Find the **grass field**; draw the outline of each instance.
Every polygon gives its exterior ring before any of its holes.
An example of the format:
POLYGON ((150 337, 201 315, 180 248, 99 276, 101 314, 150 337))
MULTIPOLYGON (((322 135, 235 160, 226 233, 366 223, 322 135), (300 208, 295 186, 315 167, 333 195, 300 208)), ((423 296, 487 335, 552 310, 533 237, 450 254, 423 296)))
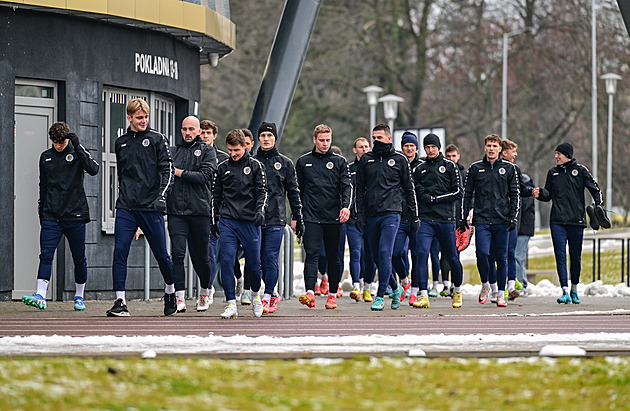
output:
POLYGON ((535 358, 518 360, 480 359, 376 359, 360 358, 349 360, 287 360, 252 361, 176 358, 146 360, 130 359, 49 358, 45 359, 0 359, 0 409, 25 410, 103 409, 112 410, 327 410, 500 409, 508 406, 510 410, 552 409, 573 409, 594 410, 627 409, 630 399, 630 358, 624 357, 606 358, 558 359, 535 358))

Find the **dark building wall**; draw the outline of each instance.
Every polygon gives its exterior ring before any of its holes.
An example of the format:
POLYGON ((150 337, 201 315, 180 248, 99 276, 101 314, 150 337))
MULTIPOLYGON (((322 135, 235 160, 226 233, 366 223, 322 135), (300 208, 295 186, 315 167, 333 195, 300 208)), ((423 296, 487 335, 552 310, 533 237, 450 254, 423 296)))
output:
MULTIPOLYGON (((14 107, 15 79, 20 78, 56 81, 58 85, 58 101, 57 120, 66 121, 76 132, 97 161, 101 161, 101 139, 103 123, 103 88, 108 86, 160 93, 175 100, 176 104, 175 128, 188 115, 195 101, 199 101, 199 50, 162 33, 148 30, 137 29, 59 14, 0 7, 0 135, 0 172, 2 176, 0 189, 0 263, 5 269, 0 272, 0 299, 10 299, 13 282, 13 238, 14 228, 13 213, 13 169, 21 165, 14 163, 14 107), (177 76, 143 73, 136 65, 136 53, 166 58, 177 63, 177 76)), ((86 175, 85 184, 92 221, 87 226, 86 249, 88 261, 87 298, 112 298, 111 264, 113 249, 113 235, 106 235, 101 230, 101 174, 94 177, 86 175)), ((138 297, 143 287, 144 241, 138 241, 133 244, 129 260, 129 281, 130 298, 134 298, 133 289, 138 289, 138 297)), ((60 280, 64 298, 71 297, 74 289, 73 265, 68 247, 58 256, 60 267, 65 273, 60 280)), ((152 285, 158 295, 162 284, 156 262, 153 258, 152 285)))

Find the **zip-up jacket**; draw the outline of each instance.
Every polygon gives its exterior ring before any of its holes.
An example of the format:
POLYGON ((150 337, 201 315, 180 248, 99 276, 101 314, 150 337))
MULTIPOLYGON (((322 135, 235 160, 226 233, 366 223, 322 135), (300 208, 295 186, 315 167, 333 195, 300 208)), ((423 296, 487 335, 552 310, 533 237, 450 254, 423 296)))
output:
MULTIPOLYGON (((401 220, 402 220, 410 222, 415 219, 415 217, 412 212, 407 206, 407 202, 403 202, 403 211, 401 216, 401 220)), ((422 161, 416 152, 416 155, 412 161, 410 162, 410 166, 412 174, 413 175, 414 170, 422 161)), ((417 204, 419 210, 420 206, 419 201, 417 204)), ((418 200, 417 197, 416 200, 418 200)))
MULTIPOLYGON (((462 193, 464 192, 464 186, 466 178, 467 172, 467 171, 464 166, 459 163, 456 163, 460 176, 461 185, 462 189, 462 193)), ((456 212, 456 223, 459 225, 460 222, 468 216, 466 216, 461 215, 462 211, 461 209, 463 205, 463 194, 462 197, 457 206, 459 208, 456 212)))
POLYGON ((229 159, 230 156, 225 152, 217 148, 215 147, 217 146, 210 146, 215 150, 216 154, 217 164, 229 159))
POLYGON ((135 132, 128 128, 126 133, 119 137, 115 143, 115 150, 117 162, 119 187, 119 194, 115 207, 131 211, 153 211, 165 209, 166 204, 166 198, 173 183, 173 164, 168 141, 164 135, 149 129, 141 132, 135 132), (163 203, 161 207, 157 202, 163 203))
POLYGON ((410 212, 414 222, 417 220, 417 205, 410 163, 404 155, 395 151, 391 143, 385 144, 376 141, 372 151, 365 153, 360 159, 357 172, 357 197, 358 213, 360 217, 377 216, 395 213, 402 214, 404 204, 410 212))
POLYGON ((359 159, 355 157, 355 160, 349 164, 349 170, 352 187, 355 188, 353 191, 352 205, 350 209, 351 213, 350 214, 349 223, 354 224, 356 223, 357 215, 356 190, 357 184, 356 180, 357 174, 357 170, 359 159))
POLYGON ((305 222, 325 224, 330 223, 339 223, 339 214, 341 209, 346 208, 351 209, 353 193, 348 164, 345 158, 334 153, 330 149, 324 154, 317 153, 314 147, 311 152, 304 154, 297 160, 296 171, 302 204, 302 211, 305 222))
POLYGON ((38 209, 40 221, 90 221, 88 205, 84 188, 84 171, 93 176, 99 172, 99 165, 80 143, 75 149, 70 141, 67 146, 61 153, 51 147, 40 155, 39 166, 39 198, 38 209))
POLYGON ((197 136, 193 141, 189 142, 182 141, 176 146, 170 148, 174 167, 183 170, 180 177, 174 177, 174 183, 167 199, 167 215, 188 215, 211 216, 211 201, 210 182, 216 172, 217 167, 215 151, 197 136))
POLYGON ((548 171, 544 188, 540 190, 539 200, 546 202, 552 200, 552 206, 550 216, 550 224, 556 224, 579 225, 586 227, 584 191, 585 188, 589 191, 595 204, 601 205, 603 202, 603 197, 600 189, 590 172, 586 167, 572 159, 572 160, 562 165, 558 165, 552 168, 548 171))
POLYGON ((212 211, 212 220, 214 225, 221 218, 225 218, 253 222, 257 213, 265 214, 268 198, 266 176, 264 167, 260 161, 254 158, 245 150, 244 154, 237 162, 230 158, 220 163, 213 184, 212 211))
POLYGON ((263 150, 259 148, 254 158, 258 159, 264 166, 267 180, 268 202, 264 225, 266 226, 277 225, 283 226, 287 224, 285 193, 288 198, 294 220, 303 220, 300 196, 295 169, 293 162, 287 157, 278 152, 277 148, 274 147, 270 150, 263 150))
POLYGON ((425 220, 443 223, 457 223, 457 213, 461 213, 461 200, 463 197, 463 192, 459 170, 456 164, 449 160, 440 153, 436 158, 428 158, 416 167, 413 174, 416 193, 419 203, 419 210, 418 215, 421 221, 425 220), (424 200, 428 194, 432 200, 428 202, 424 200))
POLYGON ((526 174, 521 174, 522 185, 532 189, 529 190, 530 196, 522 196, 521 209, 521 217, 518 228, 518 235, 534 236, 535 232, 535 200, 533 196, 531 196, 531 191, 533 188, 533 183, 530 177, 526 174))
POLYGON ((483 159, 472 164, 468 171, 465 184, 463 207, 463 215, 467 216, 474 198, 474 207, 473 224, 508 224, 512 221, 517 222, 519 217, 520 207, 520 185, 516 169, 513 164, 499 157, 494 163, 490 163, 484 155, 483 159))

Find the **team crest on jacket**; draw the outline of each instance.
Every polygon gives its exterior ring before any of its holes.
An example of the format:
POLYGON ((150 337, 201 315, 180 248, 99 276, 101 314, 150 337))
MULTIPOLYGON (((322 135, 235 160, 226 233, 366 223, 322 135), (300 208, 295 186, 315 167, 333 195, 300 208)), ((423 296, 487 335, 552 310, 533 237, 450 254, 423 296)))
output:
POLYGON ((438 169, 439 172, 441 173, 445 173, 446 169, 445 166, 440 166, 438 169))
POLYGON ((395 164, 395 160, 393 159, 389 159, 388 161, 388 165, 390 166, 394 166, 395 164))
POLYGON ((332 162, 328 162, 326 165, 326 168, 329 169, 333 169, 334 165, 332 162))
POLYGON ((505 168, 501 168, 498 170, 499 174, 503 175, 504 174, 505 174, 506 171, 505 168))
POLYGON ((245 175, 249 175, 251 173, 251 169, 248 165, 247 167, 244 167, 243 172, 245 175))
POLYGON ((571 174, 574 176, 577 176, 578 175, 578 171, 579 170, 576 169, 572 170, 571 174))
POLYGON ((71 154, 67 154, 65 158, 67 162, 72 162, 74 158, 75 157, 71 154))
POLYGON ((276 162, 274 165, 274 167, 276 170, 280 170, 282 166, 280 162, 276 162))
POLYGON ((194 155, 198 157, 201 155, 201 151, 202 150, 198 149, 194 151, 194 155))
POLYGON ((146 138, 142 141, 142 145, 145 147, 148 147, 150 143, 149 139, 147 138, 146 138))

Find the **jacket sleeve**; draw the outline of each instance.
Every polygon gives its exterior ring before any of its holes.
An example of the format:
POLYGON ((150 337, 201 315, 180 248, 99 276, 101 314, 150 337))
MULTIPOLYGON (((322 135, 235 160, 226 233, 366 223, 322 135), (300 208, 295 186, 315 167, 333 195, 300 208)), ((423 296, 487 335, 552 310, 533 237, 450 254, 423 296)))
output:
POLYGON ((459 171, 456 165, 450 163, 446 163, 449 171, 449 192, 442 195, 436 196, 436 200, 440 203, 450 203, 461 200, 463 196, 463 191, 461 187, 461 183, 459 171))
POLYGON ((462 208, 462 218, 466 219, 472 206, 475 182, 475 173, 473 173, 473 166, 471 166, 467 172, 465 181, 464 186, 464 192, 462 208))
POLYGON ((211 181, 215 171, 216 171, 216 156, 212 157, 213 151, 206 148, 202 149, 202 156, 199 168, 199 170, 182 170, 181 179, 196 185, 204 185, 211 181))
POLYGON ((603 196, 601 190, 588 169, 584 166, 582 166, 584 186, 587 188, 591 195, 595 204, 598 205, 603 205, 603 196))
POLYGON ((408 161, 404 160, 406 164, 403 164, 402 174, 402 178, 403 188, 405 195, 406 209, 409 213, 409 217, 413 217, 413 221, 418 221, 418 204, 415 191, 414 182, 411 171, 411 167, 408 161))
POLYGON ((214 174, 212 185, 211 208, 211 212, 212 224, 217 224, 220 217, 220 209, 222 204, 223 198, 223 193, 222 184, 219 173, 219 170, 216 171, 218 172, 214 174))
POLYGON ((518 175, 520 186, 520 196, 523 197, 529 197, 533 196, 532 191, 534 188, 531 184, 531 180, 526 181, 524 180, 522 171, 518 165, 516 165, 515 164, 518 175))
POLYGON ((39 189, 38 208, 38 212, 40 219, 42 215, 42 202, 44 201, 44 197, 47 184, 47 178, 44 172, 43 165, 43 156, 40 155, 39 166, 39 189))
POLYGON ((157 145, 157 162, 160 178, 159 197, 166 198, 173 184, 173 163, 168 141, 165 136, 159 134, 159 141, 157 145))
POLYGON ((288 160, 285 169, 285 174, 284 185, 292 212, 292 220, 303 220, 302 211, 302 206, 300 196, 300 192, 295 168, 291 160, 288 160))
POLYGON ((517 170, 517 166, 513 164, 512 171, 512 177, 509 181, 509 194, 510 198, 511 220, 517 221, 519 217, 520 211, 520 183, 519 174, 517 170))
POLYGON ((97 174, 99 170, 99 164, 91 155, 88 150, 87 151, 81 143, 76 147, 74 147, 75 152, 80 162, 82 167, 89 175, 93 176, 97 174))
POLYGON ((257 159, 252 164, 256 164, 258 171, 254 177, 255 188, 256 196, 256 212, 260 212, 264 216, 268 206, 267 180, 264 166, 257 159))
POLYGON ((357 162, 356 175, 356 207, 357 217, 365 217, 365 193, 364 172, 364 162, 360 160, 357 162))
POLYGON ((551 200, 552 182, 551 175, 552 177, 553 169, 552 169, 548 171, 544 188, 541 188, 540 191, 538 200, 542 201, 547 202, 551 200))
POLYGON ((341 208, 345 208, 350 209, 352 205, 353 193, 353 186, 352 186, 349 168, 347 161, 343 159, 340 169, 339 181, 341 193, 341 208))
POLYGON ((303 203, 304 187, 303 173, 302 166, 299 158, 296 163, 295 170, 298 187, 301 201, 303 203))

